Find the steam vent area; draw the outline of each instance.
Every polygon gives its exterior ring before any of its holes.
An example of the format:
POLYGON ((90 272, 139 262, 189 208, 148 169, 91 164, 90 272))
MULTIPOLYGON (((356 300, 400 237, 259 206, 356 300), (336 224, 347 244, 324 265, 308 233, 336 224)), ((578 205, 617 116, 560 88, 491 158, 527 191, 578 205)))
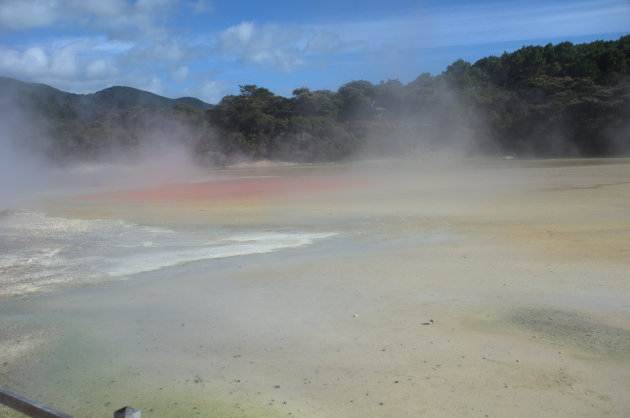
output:
MULTIPOLYGON (((108 417, 126 405, 142 411, 142 417, 531 417, 630 417, 630 159, 458 159, 440 158, 313 165, 250 164, 228 168, 199 170, 169 181, 120 182, 58 190, 53 187, 0 211, 0 386, 75 417, 108 417)), ((0 416, 22 416, 1 406, 0 416)))

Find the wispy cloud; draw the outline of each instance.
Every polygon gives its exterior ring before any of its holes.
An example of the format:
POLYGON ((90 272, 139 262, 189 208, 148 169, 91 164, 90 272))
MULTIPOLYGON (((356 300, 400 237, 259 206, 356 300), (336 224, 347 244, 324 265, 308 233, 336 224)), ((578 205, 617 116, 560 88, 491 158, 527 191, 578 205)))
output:
POLYGON ((209 75, 202 75, 196 79, 195 83, 191 86, 186 88, 182 91, 182 96, 188 96, 195 97, 210 103, 216 103, 220 101, 222 97, 230 93, 232 86, 229 82, 222 80, 217 80, 209 75))
POLYGON ((389 16, 385 19, 376 18, 318 25, 318 30, 333 33, 345 42, 361 43, 371 49, 375 50, 386 44, 397 44, 400 48, 419 47, 432 47, 487 43, 501 41, 524 40, 628 31, 630 19, 630 2, 624 0, 578 1, 557 3, 537 0, 530 2, 507 1, 473 2, 449 8, 447 3, 432 7, 420 8, 413 12, 400 15, 389 16))
POLYGON ((294 70, 304 64, 299 44, 303 36, 303 29, 296 26, 281 26, 274 24, 258 25, 252 22, 243 22, 222 31, 217 37, 217 50, 229 57, 240 59, 248 64, 252 64, 285 72, 294 70))
POLYGON ((586 1, 564 2, 560 5, 549 2, 534 1, 521 3, 517 8, 513 3, 493 3, 478 7, 467 6, 458 9, 449 14, 437 12, 431 19, 432 46, 463 44, 476 44, 496 41, 498 37, 502 41, 522 40, 545 38, 554 38, 560 36, 573 36, 622 31, 627 30, 630 19, 630 3, 617 1, 586 1))

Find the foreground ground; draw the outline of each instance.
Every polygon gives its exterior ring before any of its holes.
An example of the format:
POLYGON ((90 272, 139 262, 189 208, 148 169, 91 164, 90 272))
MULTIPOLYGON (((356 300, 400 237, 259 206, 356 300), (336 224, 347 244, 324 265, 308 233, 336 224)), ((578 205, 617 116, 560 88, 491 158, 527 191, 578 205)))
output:
POLYGON ((1 299, 0 384, 76 416, 109 416, 113 410, 128 403, 143 410, 143 416, 228 416, 560 416, 628 416, 630 412, 630 202, 630 160, 513 160, 429 163, 378 163, 347 166, 245 168, 212 172, 201 182, 148 188, 142 191, 89 194, 39 204, 49 215, 71 218, 113 218, 173 228, 208 225, 267 230, 294 228, 337 233, 333 238, 303 248, 187 264, 133 276, 129 280, 58 289, 47 293, 1 299))

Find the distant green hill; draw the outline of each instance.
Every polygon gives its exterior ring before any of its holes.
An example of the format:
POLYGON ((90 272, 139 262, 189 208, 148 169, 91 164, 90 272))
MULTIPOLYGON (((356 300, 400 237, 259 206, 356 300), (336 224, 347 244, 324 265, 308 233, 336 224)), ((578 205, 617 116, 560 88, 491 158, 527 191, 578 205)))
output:
POLYGON ((175 99, 171 99, 152 93, 129 87, 119 86, 114 86, 94 93, 80 96, 79 103, 104 109, 112 109, 117 110, 126 109, 137 106, 152 108, 158 108, 173 107, 179 105, 184 105, 201 110, 206 110, 212 106, 196 98, 186 97, 175 99))
POLYGON ((213 106, 196 98, 188 97, 172 99, 130 87, 115 86, 90 94, 76 94, 61 91, 44 84, 23 82, 12 78, 0 77, 0 104, 9 105, 16 105, 26 110, 34 110, 40 112, 43 116, 55 118, 73 118, 80 117, 92 120, 101 111, 119 111, 135 107, 156 108, 169 108, 184 105, 199 110, 209 109, 213 106))

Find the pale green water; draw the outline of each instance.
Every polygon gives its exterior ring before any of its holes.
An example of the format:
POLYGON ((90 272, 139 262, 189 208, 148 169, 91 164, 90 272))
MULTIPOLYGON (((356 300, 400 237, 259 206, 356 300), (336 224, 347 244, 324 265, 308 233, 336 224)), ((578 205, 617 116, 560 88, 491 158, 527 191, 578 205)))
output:
MULTIPOLYGON (((120 406, 129 405, 141 409, 146 416, 275 416, 298 410, 299 404, 289 402, 280 389, 285 382, 273 378, 275 365, 266 364, 266 356, 278 356, 286 339, 296 338, 302 325, 297 305, 286 290, 270 291, 267 283, 244 282, 232 277, 234 269, 245 270, 248 265, 273 262, 283 264, 276 254, 261 254, 223 260, 202 261, 137 275, 126 281, 101 284, 32 296, 25 299, 6 299, 2 300, 0 325, 4 330, 16 323, 27 323, 34 329, 55 330, 49 334, 50 340, 33 362, 29 359, 16 365, 8 364, 3 367, 3 385, 62 411, 78 416, 107 416, 120 406)), ((281 257, 297 260, 304 249, 286 250, 281 257)))

